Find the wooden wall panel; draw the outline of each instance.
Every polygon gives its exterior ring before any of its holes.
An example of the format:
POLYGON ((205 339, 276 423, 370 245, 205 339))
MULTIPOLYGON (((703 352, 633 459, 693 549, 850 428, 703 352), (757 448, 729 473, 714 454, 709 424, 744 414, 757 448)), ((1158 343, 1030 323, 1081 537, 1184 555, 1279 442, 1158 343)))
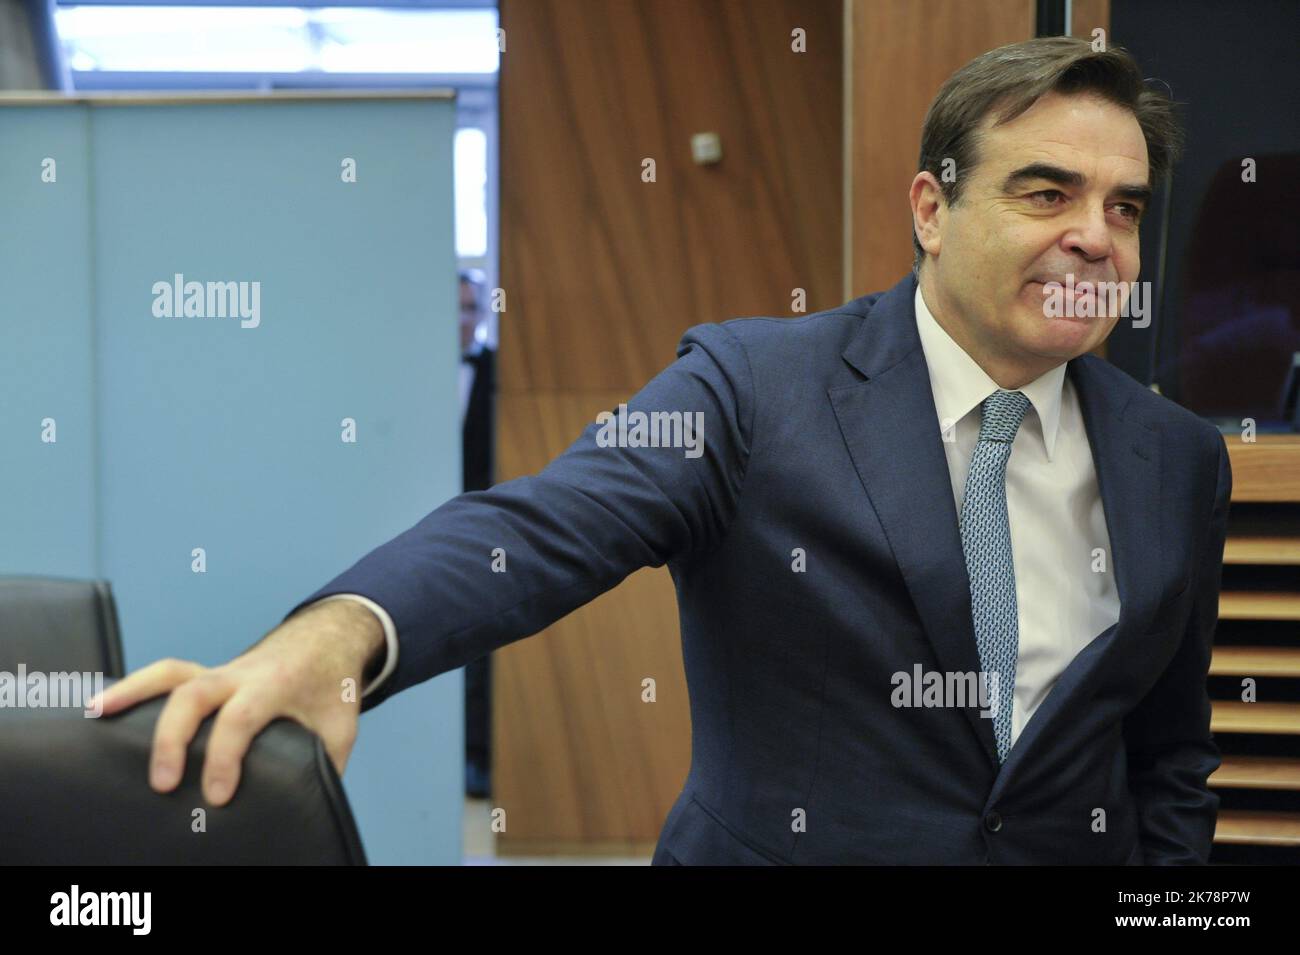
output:
POLYGON ((501 128, 502 284, 508 299, 502 321, 502 391, 634 390, 672 358, 680 334, 690 325, 750 314, 790 314, 791 288, 807 289, 811 312, 840 302, 842 21, 839 0, 635 0, 629 3, 576 0, 503 0, 501 18, 509 42, 501 67, 501 128), (716 166, 696 166, 691 159, 690 136, 707 130, 719 133, 724 159, 716 166), (792 53, 790 33, 796 27, 806 30, 808 53, 792 53), (657 182, 641 181, 644 158, 657 161, 657 182))
MULTIPOLYGON (((807 289, 807 312, 842 302, 842 0, 501 0, 501 23, 508 41, 501 68, 501 283, 507 302, 500 324, 499 481, 535 472, 573 441, 599 411, 614 408, 672 361, 680 335, 691 325, 745 315, 791 315, 791 289, 807 289), (716 166, 696 166, 691 159, 690 136, 707 130, 720 134, 723 158, 716 166), (657 182, 642 182, 642 159, 657 162, 657 182), (807 53, 792 52, 791 31, 805 30, 807 53)), ((667 570, 646 569, 544 632, 494 653, 493 804, 508 813, 499 852, 630 851, 648 855, 690 765, 689 719, 675 597, 667 570), (658 682, 658 703, 641 703, 641 680, 650 675, 658 682)))
POLYGON ((844 299, 889 288, 911 269, 913 252, 911 240, 912 218, 907 194, 917 169, 922 125, 926 111, 943 82, 959 67, 990 48, 1031 38, 1036 31, 1033 0, 848 0, 850 7, 850 88, 847 119, 850 130, 849 238, 850 284, 844 299))
POLYGON ((1109 43, 1110 37, 1110 0, 1073 0, 1071 7, 1071 18, 1070 31, 1071 35, 1087 38, 1091 38, 1092 30, 1099 27, 1105 30, 1109 43))
MULTIPOLYGON (((522 641, 494 654, 494 805, 507 810, 508 833, 498 838, 499 852, 515 854, 597 852, 648 856, 690 765, 690 723, 674 586, 666 568, 647 568, 633 574, 618 587, 572 613, 535 638, 522 641), (649 676, 655 680, 657 702, 642 702, 642 681, 649 676)), ((563 450, 599 411, 615 407, 627 394, 503 395, 500 406, 502 467, 510 473, 530 473, 563 450)))

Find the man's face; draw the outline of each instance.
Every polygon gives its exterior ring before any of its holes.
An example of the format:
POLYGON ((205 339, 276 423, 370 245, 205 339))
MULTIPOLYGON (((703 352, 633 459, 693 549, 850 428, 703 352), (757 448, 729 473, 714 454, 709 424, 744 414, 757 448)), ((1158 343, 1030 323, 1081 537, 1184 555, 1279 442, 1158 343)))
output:
MULTIPOLYGON (((975 358, 982 354, 1003 368, 1019 368, 1037 375, 1100 344, 1117 323, 1121 299, 1102 317, 1047 317, 1043 282, 1076 282, 1133 282, 1140 271, 1138 221, 1147 206, 1148 156, 1142 131, 1131 111, 1090 94, 1066 96, 1053 91, 1011 122, 994 128, 992 116, 985 117, 976 151, 978 159, 955 206, 938 205, 920 237, 931 257, 924 268, 929 280, 921 285, 933 312, 943 313, 945 328, 975 358)), ((914 206, 919 184, 913 183, 914 206)))

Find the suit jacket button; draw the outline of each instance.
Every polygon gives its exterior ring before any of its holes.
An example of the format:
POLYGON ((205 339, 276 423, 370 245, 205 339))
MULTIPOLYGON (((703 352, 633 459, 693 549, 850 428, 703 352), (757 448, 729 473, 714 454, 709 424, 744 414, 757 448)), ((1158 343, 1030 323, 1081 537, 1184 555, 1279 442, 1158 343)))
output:
POLYGON ((998 832, 1002 825, 1002 819, 999 813, 995 812, 990 812, 985 818, 984 822, 987 829, 992 832, 998 832))

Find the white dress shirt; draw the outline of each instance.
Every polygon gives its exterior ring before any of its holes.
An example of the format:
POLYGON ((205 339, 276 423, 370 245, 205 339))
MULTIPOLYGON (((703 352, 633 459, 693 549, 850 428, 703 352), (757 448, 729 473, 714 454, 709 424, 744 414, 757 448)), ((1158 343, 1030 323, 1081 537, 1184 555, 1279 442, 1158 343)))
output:
MULTIPOLYGON (((1076 392, 1062 363, 1018 389, 1029 398, 1034 414, 1026 414, 1013 442, 1006 474, 1007 503, 1018 610, 1019 650, 1014 689, 1011 734, 1012 745, 1059 677, 1081 649, 1118 620, 1120 603, 1114 579, 1110 541, 1090 446, 1076 392)), ((918 287, 915 296, 916 321, 932 387, 957 513, 961 511, 969 465, 979 436, 982 401, 1000 388, 938 323, 929 310, 918 287)))

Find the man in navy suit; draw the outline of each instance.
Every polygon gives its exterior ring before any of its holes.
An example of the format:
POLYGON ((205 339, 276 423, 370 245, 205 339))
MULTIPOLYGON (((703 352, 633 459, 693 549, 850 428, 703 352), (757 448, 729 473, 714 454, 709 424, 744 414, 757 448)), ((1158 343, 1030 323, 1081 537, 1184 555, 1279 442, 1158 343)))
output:
POLYGON ((1178 134, 1167 99, 1148 91, 1128 54, 1057 36, 997 49, 972 61, 945 84, 926 117, 918 172, 910 189, 917 268, 893 287, 807 317, 740 319, 688 329, 672 364, 538 473, 454 498, 305 599, 257 647, 218 669, 167 660, 135 673, 108 694, 104 713, 170 689, 154 745, 154 788, 172 789, 198 722, 219 707, 203 775, 206 795, 219 805, 232 794, 247 743, 274 716, 289 715, 318 732, 341 770, 356 734, 356 715, 394 693, 536 632, 646 566, 669 566, 676 584, 692 721, 692 766, 654 852, 656 864, 987 863, 1180 864, 1207 861, 1219 801, 1206 784, 1220 757, 1210 734, 1207 683, 1232 474, 1219 430, 1090 354, 1136 299, 1101 293, 1138 278, 1139 225, 1154 181, 1176 157, 1178 134), (335 687, 349 673, 367 683, 360 705, 339 706, 335 687), (509 572, 494 572, 494 549, 507 554, 509 572))

